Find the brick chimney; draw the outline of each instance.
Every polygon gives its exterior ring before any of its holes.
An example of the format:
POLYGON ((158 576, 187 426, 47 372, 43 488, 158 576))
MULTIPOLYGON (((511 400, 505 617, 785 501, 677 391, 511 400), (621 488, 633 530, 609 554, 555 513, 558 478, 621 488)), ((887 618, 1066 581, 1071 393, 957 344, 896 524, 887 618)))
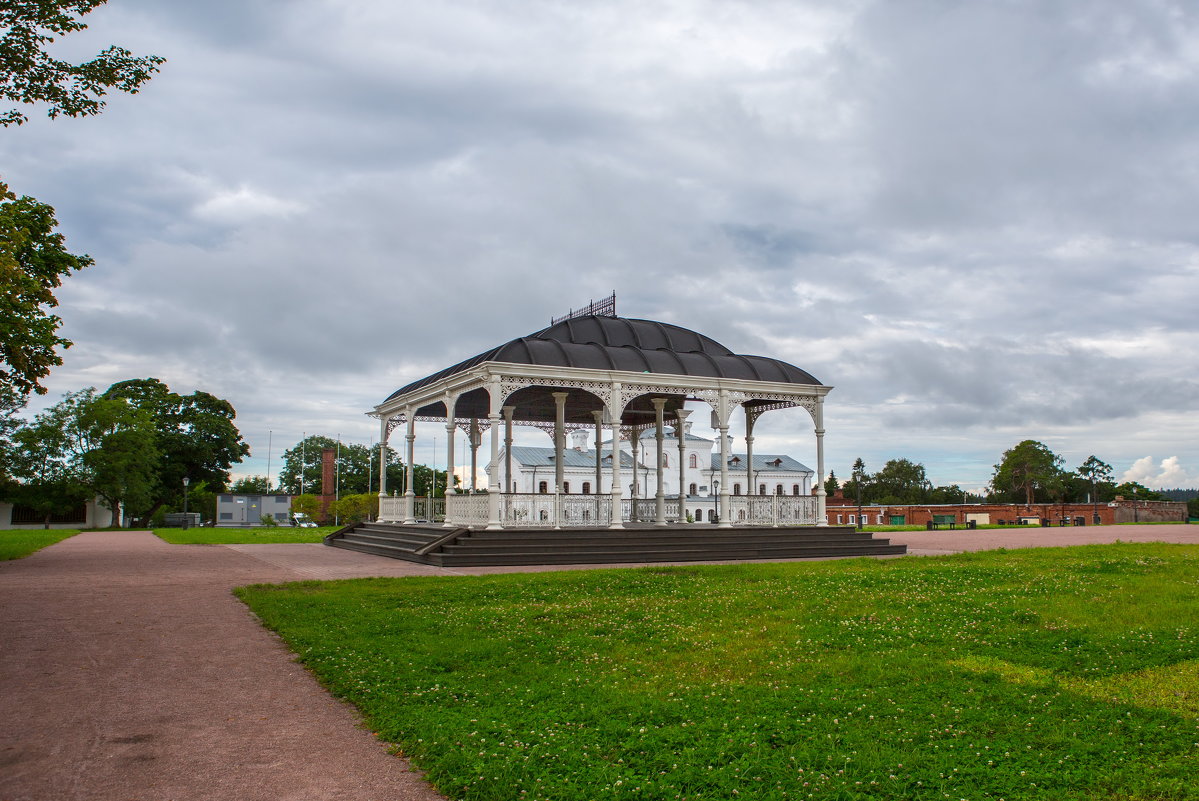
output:
POLYGON ((322 483, 320 499, 320 517, 322 523, 327 523, 330 518, 328 511, 329 507, 334 500, 336 492, 335 479, 335 458, 336 452, 334 448, 323 448, 321 461, 322 473, 322 483))

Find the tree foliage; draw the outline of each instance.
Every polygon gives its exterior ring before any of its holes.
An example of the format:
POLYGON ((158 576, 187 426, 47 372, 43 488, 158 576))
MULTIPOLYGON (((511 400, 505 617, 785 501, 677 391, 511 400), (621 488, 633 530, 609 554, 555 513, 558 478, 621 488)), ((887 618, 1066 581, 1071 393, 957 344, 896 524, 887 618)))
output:
MULTIPOLYGON (((280 472, 280 490, 293 494, 303 491, 320 495, 322 478, 321 461, 323 448, 332 448, 335 453, 335 493, 342 496, 378 492, 379 448, 343 442, 321 435, 309 435, 283 454, 283 466, 280 472)), ((387 492, 403 493, 406 489, 404 468, 395 451, 387 447, 387 492)), ((427 495, 432 487, 434 479, 433 469, 419 464, 414 466, 414 490, 417 495, 427 495)), ((436 471, 437 498, 443 496, 446 485, 446 471, 436 471)))
POLYGON ((67 513, 88 499, 90 494, 83 482, 77 465, 70 458, 64 408, 51 407, 29 423, 20 426, 13 431, 7 445, 4 463, 8 474, 5 479, 3 496, 5 500, 31 508, 42 515, 48 528, 51 515, 67 513))
POLYGON ((229 492, 235 494, 265 494, 270 492, 269 479, 267 476, 256 476, 239 477, 229 488, 229 492))
MULTIPOLYGON (((134 94, 157 72, 165 59, 155 55, 137 57, 124 47, 110 46, 88 61, 77 64, 53 58, 46 48, 59 37, 87 28, 81 18, 108 0, 3 0, 0 4, 0 27, 6 30, 0 40, 0 98, 20 104, 49 103, 48 117, 55 118, 61 115, 72 117, 96 115, 102 112, 106 102, 101 99, 111 90, 134 94)), ((22 125, 28 118, 16 108, 0 114, 0 126, 22 125)))
POLYGON ((89 496, 99 496, 116 517, 122 508, 131 514, 139 514, 149 509, 157 481, 154 468, 159 455, 155 447, 152 420, 143 411, 96 394, 95 388, 88 388, 68 395, 15 433, 14 473, 18 483, 14 490, 14 500, 48 515, 69 510, 89 496))
POLYGON ((295 495, 292 499, 290 507, 290 511, 294 514, 303 514, 310 518, 315 520, 318 516, 320 512, 320 501, 318 497, 310 493, 295 495))
POLYGON ((16 197, 0 182, 0 388, 10 387, 21 395, 47 392, 40 382, 52 368, 63 363, 56 349, 69 347, 72 343, 58 334, 62 320, 47 310, 58 305, 53 291, 61 285, 62 278, 92 264, 91 257, 74 255, 66 251, 62 235, 55 232, 57 224, 53 208, 28 197, 16 197))
POLYGON ((234 422, 236 412, 230 403, 207 392, 196 391, 188 395, 179 395, 155 377, 114 383, 104 394, 105 398, 120 401, 147 414, 154 427, 154 443, 158 456, 155 468, 157 480, 150 511, 169 503, 176 503, 182 494, 184 476, 194 483, 202 481, 211 489, 218 492, 228 485, 230 468, 250 452, 234 422))
POLYGON ((1034 440, 1024 440, 1004 453, 1002 459, 995 467, 991 483, 993 491, 998 495, 1011 494, 1011 499, 1030 505, 1036 502, 1036 490, 1042 490, 1050 497, 1060 496, 1063 478, 1061 469, 1062 459, 1043 444, 1034 440))
POLYGON ((825 481, 823 486, 827 495, 831 496, 840 488, 840 484, 836 476, 834 471, 830 470, 828 477, 825 481))
POLYGON ((1121 496, 1127 500, 1162 500, 1161 494, 1146 487, 1138 482, 1124 482, 1113 487, 1113 496, 1121 496))
MULTIPOLYGON (((1093 503, 1110 501, 1114 496, 1114 485, 1112 481, 1113 469, 1111 465, 1099 459, 1095 455, 1091 455, 1076 469, 1075 473, 1086 485, 1086 495, 1090 497, 1093 503)), ((1080 500, 1076 496, 1075 500, 1080 500)))
POLYGON ((375 493, 360 493, 341 497, 330 505, 329 513, 335 517, 339 525, 375 518, 378 514, 379 496, 375 493))

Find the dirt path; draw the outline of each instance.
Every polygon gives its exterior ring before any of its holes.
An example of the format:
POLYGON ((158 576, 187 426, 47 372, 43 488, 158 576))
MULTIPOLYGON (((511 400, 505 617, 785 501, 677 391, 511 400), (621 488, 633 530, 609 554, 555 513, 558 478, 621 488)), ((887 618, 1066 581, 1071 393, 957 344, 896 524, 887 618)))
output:
MULTIPOLYGON (((148 533, 84 533, 21 560, 0 563, 0 801, 260 801, 435 801, 442 798, 360 727, 355 711, 329 697, 271 633, 266 632, 229 590, 248 583, 375 576, 436 575, 595 568, 587 566, 440 569, 313 545, 170 546, 148 533)), ((1199 525, 915 532, 891 534, 892 541, 906 543, 914 554, 1093 543, 1162 541, 1199 544, 1199 525)))
POLYGON ((358 801, 441 798, 361 727, 353 710, 329 697, 228 590, 236 585, 306 578, 221 546, 169 546, 149 533, 93 533, 80 535, 24 559, 0 565, 0 801, 213 800, 227 801, 349 799, 358 801))

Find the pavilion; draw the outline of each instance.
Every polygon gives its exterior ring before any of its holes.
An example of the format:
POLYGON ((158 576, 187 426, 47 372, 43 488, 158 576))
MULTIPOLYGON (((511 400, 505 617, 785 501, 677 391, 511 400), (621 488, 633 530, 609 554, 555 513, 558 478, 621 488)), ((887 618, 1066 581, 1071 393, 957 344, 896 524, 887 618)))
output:
POLYGON ((380 451, 385 461, 388 440, 397 427, 405 426, 406 492, 401 496, 388 495, 385 469, 379 469, 380 522, 404 525, 418 524, 413 477, 414 447, 417 421, 441 422, 445 427, 447 472, 454 473, 457 432, 468 438, 473 466, 485 437, 490 441, 488 488, 485 494, 446 490, 444 526, 466 529, 605 527, 619 530, 632 520, 664 527, 685 521, 683 504, 663 494, 664 451, 678 448, 680 469, 688 401, 703 401, 712 409, 712 425, 719 433, 719 527, 763 525, 826 526, 823 439, 823 403, 831 388, 797 367, 772 357, 739 355, 703 334, 671 324, 615 316, 614 297, 609 307, 595 305, 554 322, 545 329, 510 341, 400 388, 369 413, 380 420, 380 451), (813 494, 798 496, 731 495, 733 481, 754 485, 753 471, 753 424, 764 412, 791 407, 805 408, 814 424, 817 463, 813 494), (563 493, 568 431, 594 428, 596 442, 616 443, 626 439, 642 445, 645 465, 657 465, 656 496, 648 499, 625 498, 622 474, 630 462, 595 449, 595 488, 610 485, 607 494, 563 493), (513 425, 533 426, 553 436, 554 490, 550 495, 514 492, 511 459, 513 425), (732 459, 728 433, 733 414, 744 414, 746 459, 732 459))

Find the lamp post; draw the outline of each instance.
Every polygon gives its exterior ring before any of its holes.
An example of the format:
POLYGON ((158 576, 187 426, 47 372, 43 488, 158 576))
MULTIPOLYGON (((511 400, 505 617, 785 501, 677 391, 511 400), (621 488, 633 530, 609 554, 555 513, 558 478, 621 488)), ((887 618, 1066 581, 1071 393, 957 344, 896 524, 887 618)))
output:
POLYGON ((715 506, 716 518, 715 522, 719 524, 721 521, 720 496, 720 485, 719 480, 713 480, 712 483, 714 488, 715 506))
POLYGON ((185 529, 189 528, 190 520, 188 513, 188 505, 189 489, 190 479, 186 475, 182 480, 184 490, 183 497, 183 510, 184 514, 183 527, 185 529))

